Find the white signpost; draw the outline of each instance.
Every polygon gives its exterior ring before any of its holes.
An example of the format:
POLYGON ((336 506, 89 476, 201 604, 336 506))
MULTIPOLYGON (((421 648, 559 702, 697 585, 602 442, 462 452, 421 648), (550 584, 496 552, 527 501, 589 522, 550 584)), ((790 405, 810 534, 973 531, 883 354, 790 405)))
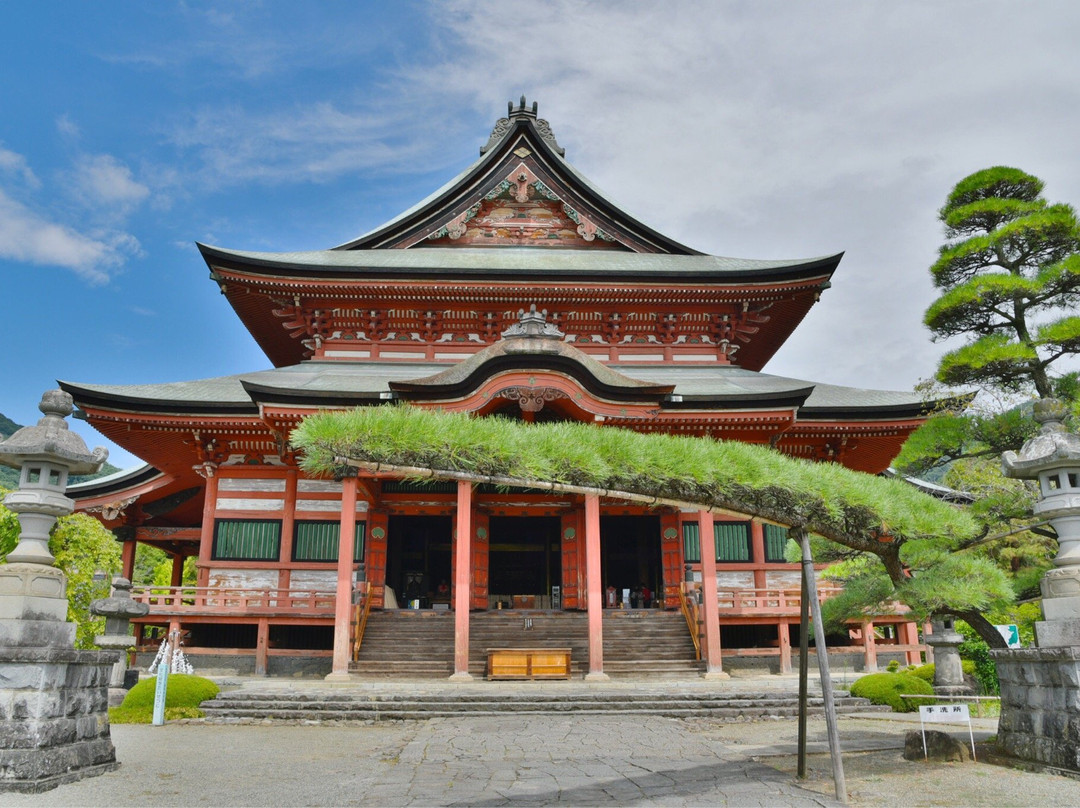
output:
POLYGON ((928 757, 925 732, 925 723, 967 723, 972 753, 972 760, 976 760, 972 726, 969 709, 966 704, 945 704, 941 705, 920 705, 920 722, 924 752, 924 758, 928 757))

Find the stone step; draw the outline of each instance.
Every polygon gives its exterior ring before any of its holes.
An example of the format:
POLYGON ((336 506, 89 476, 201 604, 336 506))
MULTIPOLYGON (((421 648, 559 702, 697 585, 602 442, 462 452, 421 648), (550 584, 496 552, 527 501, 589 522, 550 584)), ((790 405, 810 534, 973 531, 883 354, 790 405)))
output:
MULTIPOLYGON (((435 718, 465 715, 490 716, 518 713, 570 713, 583 716, 608 714, 659 715, 674 717, 708 717, 744 720, 796 716, 798 711, 797 697, 786 693, 766 697, 744 694, 659 695, 655 693, 523 693, 519 691, 417 695, 401 694, 353 695, 336 692, 290 693, 256 692, 245 690, 222 694, 203 705, 208 720, 222 722, 242 720, 365 721, 435 718)), ((839 694, 836 700, 838 712, 849 713, 878 709, 865 700, 839 694)), ((821 697, 811 697, 808 709, 811 714, 820 714, 823 710, 821 697)))

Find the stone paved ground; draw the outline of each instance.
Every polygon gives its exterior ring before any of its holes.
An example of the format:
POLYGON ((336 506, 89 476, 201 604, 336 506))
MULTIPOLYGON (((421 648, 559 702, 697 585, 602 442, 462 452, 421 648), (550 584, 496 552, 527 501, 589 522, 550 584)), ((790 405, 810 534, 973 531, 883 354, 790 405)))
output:
MULTIPOLYGON (((113 728, 121 769, 40 795, 4 794, 0 801, 4 806, 253 805, 298 806, 313 805, 406 806, 473 805, 834 806, 827 755, 813 755, 810 788, 801 788, 793 780, 795 721, 728 723, 715 720, 617 716, 523 716, 519 715, 335 726, 170 724, 164 727, 118 726, 113 728)), ((991 765, 908 763, 897 751, 910 724, 888 718, 841 718, 841 733, 846 749, 884 750, 844 755, 854 805, 1080 805, 1080 782, 1047 774, 1031 774, 991 765)), ((819 718, 810 724, 811 752, 824 751, 825 723, 819 718)))

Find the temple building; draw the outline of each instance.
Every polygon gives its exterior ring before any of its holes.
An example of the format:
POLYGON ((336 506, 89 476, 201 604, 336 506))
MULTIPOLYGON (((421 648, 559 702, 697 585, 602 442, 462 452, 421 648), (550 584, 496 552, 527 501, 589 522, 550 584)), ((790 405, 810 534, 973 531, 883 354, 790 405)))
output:
MULTIPOLYGON (((523 99, 497 121, 476 162, 429 197, 373 231, 331 249, 272 254, 198 245, 213 280, 273 366, 237 375, 165 384, 121 385, 61 382, 94 428, 147 463, 140 468, 70 488, 78 509, 95 515, 123 541, 124 574, 131 576, 137 543, 156 546, 175 558, 172 586, 135 593, 152 606, 142 628, 183 628, 189 659, 258 673, 365 671, 365 655, 378 653, 377 623, 406 643, 406 620, 446 628, 451 645, 412 649, 411 669, 468 674, 484 651, 475 630, 550 618, 544 641, 574 649, 575 670, 598 674, 618 667, 604 664, 599 635, 631 617, 670 622, 688 643, 687 604, 703 581, 715 579, 718 593, 700 608, 706 627, 720 626, 710 660, 764 659, 787 671, 798 620, 798 566, 784 562, 785 529, 747 517, 716 516, 574 496, 446 483, 420 484, 382 474, 312 480, 299 469, 289 434, 305 416, 320 409, 407 405, 534 422, 573 420, 613 428, 708 437, 765 445, 790 456, 880 474, 926 415, 924 403, 911 393, 856 389, 770 375, 762 370, 830 284, 842 254, 795 260, 750 260, 705 255, 657 232, 619 208, 567 162, 549 124, 523 99), (369 639, 358 645, 354 600, 370 610, 369 639), (197 587, 182 587, 181 568, 188 557, 197 557, 197 587)), ((914 624, 898 613, 851 628, 859 663, 872 667, 877 642, 917 660, 919 646, 914 624)), ((687 663, 706 653, 687 643, 687 663)))

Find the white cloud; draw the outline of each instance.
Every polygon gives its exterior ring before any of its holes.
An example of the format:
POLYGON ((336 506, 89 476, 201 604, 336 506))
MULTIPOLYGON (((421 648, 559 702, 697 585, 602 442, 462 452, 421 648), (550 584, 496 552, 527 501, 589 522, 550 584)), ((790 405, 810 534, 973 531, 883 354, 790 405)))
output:
POLYGON ((74 191, 84 204, 97 210, 107 209, 117 213, 126 213, 145 199, 150 192, 148 188, 134 179, 130 168, 111 155, 100 154, 84 156, 78 160, 73 172, 74 191))
POLYGON ((324 101, 297 108, 253 111, 239 107, 229 109, 207 108, 195 113, 189 121, 175 129, 170 137, 179 148, 192 151, 199 157, 201 182, 210 187, 252 183, 276 184, 330 181, 365 171, 397 171, 412 166, 420 154, 435 160, 454 160, 454 155, 434 154, 438 124, 417 125, 415 108, 396 107, 392 102, 346 108, 324 101))
POLYGON ((69 138, 77 138, 82 134, 77 124, 74 123, 68 114, 64 113, 57 117, 56 122, 57 131, 62 135, 69 138))
POLYGON ((121 234, 95 237, 81 233, 68 226, 48 219, 26 207, 0 190, 0 256, 12 260, 42 265, 59 266, 73 270, 90 283, 105 283, 110 279, 108 270, 121 264, 127 254, 138 249, 138 244, 132 237, 121 234))
POLYGON ((31 188, 36 188, 40 186, 40 182, 22 155, 0 146, 0 173, 15 176, 31 188))

